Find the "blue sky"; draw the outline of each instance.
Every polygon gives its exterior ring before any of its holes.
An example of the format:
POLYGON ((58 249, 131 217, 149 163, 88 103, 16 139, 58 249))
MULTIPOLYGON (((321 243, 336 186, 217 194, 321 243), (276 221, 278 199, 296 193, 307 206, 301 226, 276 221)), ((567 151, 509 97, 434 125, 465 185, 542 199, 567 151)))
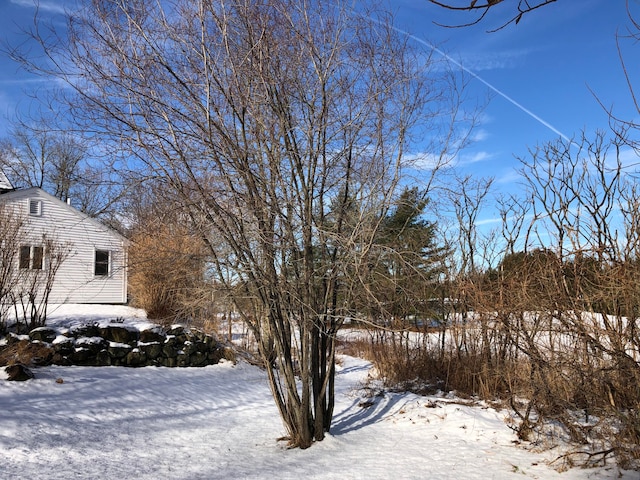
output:
MULTIPOLYGON (((474 27, 458 28, 442 28, 432 23, 458 24, 468 22, 471 17, 444 11, 419 0, 394 0, 398 24, 407 26, 416 37, 427 39, 441 46, 452 57, 511 100, 495 93, 487 108, 474 145, 460 155, 463 161, 472 162, 466 166, 471 172, 494 176, 498 182, 508 183, 513 177, 513 169, 519 165, 513 156, 526 156, 528 148, 558 138, 560 132, 569 138, 584 130, 588 133, 608 127, 608 117, 594 95, 606 106, 612 106, 623 118, 632 119, 639 117, 633 107, 616 47, 616 31, 624 34, 629 23, 624 0, 560 0, 524 16, 518 25, 512 24, 494 33, 485 32, 502 24, 500 14, 517 2, 504 2, 504 8, 474 27)), ((627 39, 620 42, 628 68, 640 91, 640 49, 627 39)), ((473 91, 480 95, 488 89, 480 80, 472 82, 473 91)))
MULTIPOLYGON (((470 17, 445 11, 431 5, 425 0, 387 0, 395 15, 398 27, 411 32, 423 48, 427 48, 420 40, 436 45, 483 80, 472 80, 469 94, 485 98, 488 88, 484 82, 501 93, 494 96, 485 111, 475 136, 476 142, 459 156, 463 168, 473 174, 493 176, 506 187, 513 181, 513 170, 519 165, 514 156, 526 156, 528 148, 558 138, 558 132, 570 137, 584 129, 589 132, 607 128, 608 118, 593 93, 607 106, 612 106, 624 118, 635 119, 639 115, 633 108, 616 48, 616 31, 624 32, 629 23, 624 0, 560 0, 525 16, 517 26, 513 24, 493 34, 486 31, 502 23, 501 12, 506 12, 513 2, 504 2, 478 26, 463 28, 444 28, 433 23, 457 24, 467 22, 470 17)), ((6 135, 8 125, 7 120, 17 109, 25 110, 31 103, 24 91, 36 87, 44 88, 48 84, 21 71, 5 57, 0 54, 0 136, 6 135)), ((33 20, 33 0, 0 0, 0 32, 2 37, 12 42, 20 41, 19 28, 29 27, 33 20)), ((637 83, 640 94, 640 48, 622 39, 621 44, 632 77, 637 83)), ((59 13, 74 0, 40 0, 41 13, 54 20, 60 19, 59 13)), ((640 10, 638 0, 630 0, 640 10)))

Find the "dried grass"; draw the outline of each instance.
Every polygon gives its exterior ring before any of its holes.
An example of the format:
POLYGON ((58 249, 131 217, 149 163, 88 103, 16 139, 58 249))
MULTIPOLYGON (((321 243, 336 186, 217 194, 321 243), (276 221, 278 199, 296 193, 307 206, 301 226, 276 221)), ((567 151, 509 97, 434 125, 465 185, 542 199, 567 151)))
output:
POLYGON ((32 366, 47 365, 51 360, 54 353, 51 347, 41 343, 33 343, 28 340, 20 340, 0 348, 0 366, 12 365, 17 363, 32 366))

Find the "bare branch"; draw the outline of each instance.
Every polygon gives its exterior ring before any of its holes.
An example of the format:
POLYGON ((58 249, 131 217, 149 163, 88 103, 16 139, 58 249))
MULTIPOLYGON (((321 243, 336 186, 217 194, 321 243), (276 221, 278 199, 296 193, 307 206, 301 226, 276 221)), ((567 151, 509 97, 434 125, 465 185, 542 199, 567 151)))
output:
MULTIPOLYGON (((504 0, 486 0, 480 3, 476 0, 460 0, 456 3, 450 1, 446 2, 435 0, 426 0, 431 3, 445 9, 460 12, 479 12, 478 16, 473 20, 467 23, 450 25, 437 23, 438 25, 450 28, 460 28, 475 25, 481 22, 492 8, 502 3, 504 0)), ((513 15, 510 19, 502 24, 498 27, 488 31, 493 32, 500 30, 513 23, 518 24, 524 15, 545 6, 555 2, 557 0, 537 0, 534 4, 529 0, 518 0, 517 13, 513 15)))

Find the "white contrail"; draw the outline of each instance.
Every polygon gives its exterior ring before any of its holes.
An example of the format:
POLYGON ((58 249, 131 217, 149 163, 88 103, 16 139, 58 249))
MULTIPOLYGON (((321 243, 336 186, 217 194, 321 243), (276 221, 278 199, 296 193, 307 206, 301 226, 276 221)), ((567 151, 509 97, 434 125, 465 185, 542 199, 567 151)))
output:
POLYGON ((494 86, 453 58, 445 52, 431 43, 397 27, 393 26, 391 27, 398 32, 403 34, 415 41, 433 50, 464 71, 482 83, 494 92, 502 97, 509 102, 565 140, 572 143, 570 138, 552 125, 494 86))

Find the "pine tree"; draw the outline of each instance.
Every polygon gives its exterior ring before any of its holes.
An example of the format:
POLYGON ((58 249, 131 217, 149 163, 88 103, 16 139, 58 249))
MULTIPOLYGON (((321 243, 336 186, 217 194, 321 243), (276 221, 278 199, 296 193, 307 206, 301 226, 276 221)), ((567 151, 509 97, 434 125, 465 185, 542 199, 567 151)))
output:
POLYGON ((405 188, 390 211, 382 220, 377 242, 377 250, 374 261, 370 262, 370 289, 379 300, 377 316, 381 316, 384 321, 390 320, 403 326, 424 320, 433 314, 430 300, 434 297, 442 262, 448 250, 436 244, 436 224, 425 219, 423 214, 428 202, 424 193, 415 188, 405 188))

